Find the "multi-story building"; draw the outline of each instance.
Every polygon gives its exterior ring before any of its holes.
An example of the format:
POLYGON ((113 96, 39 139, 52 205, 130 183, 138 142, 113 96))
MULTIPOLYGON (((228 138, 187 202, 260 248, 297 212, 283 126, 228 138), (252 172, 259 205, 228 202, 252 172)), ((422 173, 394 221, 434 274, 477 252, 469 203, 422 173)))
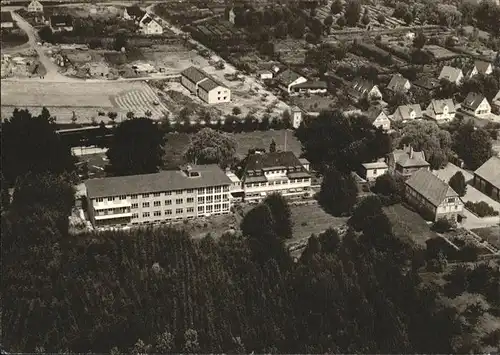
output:
POLYGON ((300 160, 290 151, 266 153, 258 152, 250 154, 243 160, 240 171, 236 173, 240 175, 245 201, 259 201, 263 199, 268 195, 274 193, 279 193, 286 197, 296 198, 310 195, 311 179, 311 175, 309 171, 309 163, 305 160, 300 160))
POLYGON ((216 214, 226 214, 230 212, 231 204, 230 188, 233 181, 216 165, 191 166, 176 170, 162 171, 158 173, 86 180, 85 184, 87 191, 88 211, 89 219, 95 227, 125 226, 152 223, 163 223, 176 220, 188 219, 216 214))
POLYGON ((409 146, 404 146, 403 149, 397 149, 390 153, 388 157, 388 169, 390 173, 403 178, 403 179, 407 179, 413 174, 417 171, 423 168, 427 170, 429 169, 430 165, 425 159, 425 153, 422 151, 414 151, 413 147, 409 146))
POLYGON ((434 221, 444 218, 450 220, 457 221, 457 217, 463 213, 463 203, 456 192, 445 182, 440 179, 427 169, 421 169, 412 175, 405 183, 405 197, 409 203, 415 207, 420 212, 424 218, 434 221))
POLYGON ((192 66, 181 72, 181 83, 191 92, 197 96, 206 103, 211 104, 222 103, 231 101, 231 90, 222 84, 220 83, 203 71, 197 68, 192 66))

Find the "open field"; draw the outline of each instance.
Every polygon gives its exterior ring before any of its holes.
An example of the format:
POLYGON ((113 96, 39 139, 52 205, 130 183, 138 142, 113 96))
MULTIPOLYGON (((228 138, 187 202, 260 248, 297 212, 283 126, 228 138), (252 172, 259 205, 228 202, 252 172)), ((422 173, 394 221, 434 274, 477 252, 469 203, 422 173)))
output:
POLYGON ((161 104, 156 92, 148 85, 142 82, 85 82, 52 83, 24 81, 20 82, 6 81, 2 83, 1 97, 2 112, 2 118, 8 117, 15 107, 29 109, 36 112, 44 106, 62 123, 71 121, 72 114, 74 110, 79 123, 87 123, 100 112, 117 112, 122 119, 129 110, 138 115, 143 115, 145 111, 150 110, 153 114, 153 118, 163 118, 163 112, 168 112, 167 108, 161 104), (158 102, 159 106, 152 103, 158 102))
POLYGON ((426 246, 426 240, 433 238, 437 236, 433 231, 431 231, 429 226, 421 216, 400 204, 396 204, 388 207, 384 207, 384 211, 391 222, 394 232, 398 237, 410 239, 420 246, 426 246))

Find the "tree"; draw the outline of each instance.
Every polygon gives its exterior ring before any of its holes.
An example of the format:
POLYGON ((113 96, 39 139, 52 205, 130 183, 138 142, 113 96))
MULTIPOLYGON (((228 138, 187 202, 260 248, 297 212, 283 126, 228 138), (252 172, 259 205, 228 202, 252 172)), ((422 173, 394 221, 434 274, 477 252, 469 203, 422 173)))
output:
POLYGON ((271 153, 277 152, 276 151, 276 143, 274 139, 273 138, 270 144, 269 151, 271 153))
POLYGON ((27 110, 21 110, 15 109, 11 117, 3 121, 1 125, 2 135, 2 149, 1 160, 2 172, 5 180, 3 182, 9 186, 13 185, 18 177, 21 177, 28 173, 41 173, 48 172, 59 174, 66 172, 71 172, 75 170, 75 160, 71 153, 69 145, 62 141, 56 132, 56 127, 53 122, 49 112, 44 108, 40 116, 34 116, 27 110))
POLYGON ((332 26, 333 24, 333 17, 330 15, 328 16, 324 19, 324 26, 328 28, 332 26))
POLYGON ((409 9, 407 4, 403 3, 398 3, 397 6, 396 6, 392 16, 397 18, 402 19, 405 14, 409 12, 409 9))
POLYGON ((126 113, 126 118, 129 119, 133 119, 135 116, 134 112, 130 111, 126 113))
POLYGON ((163 354, 171 353, 173 349, 174 345, 174 340, 173 336, 170 332, 166 331, 156 337, 155 341, 155 345, 154 350, 155 348, 156 353, 163 354))
POLYGON ((239 107, 235 106, 232 111, 233 115, 237 116, 237 115, 241 114, 241 109, 239 107))
POLYGON ((140 339, 138 339, 136 343, 134 345, 131 350, 131 354, 136 355, 140 355, 147 354, 149 351, 151 347, 151 346, 146 344, 140 339))
POLYGON ((465 196, 467 188, 467 186, 464 175, 461 171, 459 171, 453 175, 450 179, 448 185, 456 192, 457 192, 460 197, 461 197, 465 196))
POLYGON ((268 206, 271 212, 271 216, 273 220, 274 229, 274 233, 279 237, 283 239, 287 239, 292 237, 292 227, 291 212, 288 203, 282 195, 277 193, 272 193, 274 194, 269 195, 264 199, 263 203, 268 206))
POLYGON ((113 45, 113 47, 115 51, 122 51, 122 47, 123 48, 127 49, 128 41, 127 35, 125 33, 121 32, 119 32, 116 36, 113 45))
POLYGON ((163 147, 165 144, 165 138, 159 126, 153 120, 146 118, 134 118, 120 123, 115 130, 109 149, 106 154, 109 160, 109 164, 107 167, 108 172, 115 176, 156 173, 162 165, 163 151, 163 147))
POLYGON ((78 119, 76 115, 75 111, 72 111, 72 115, 71 120, 74 125, 76 123, 78 119))
POLYGON ((237 143, 231 135, 216 131, 210 128, 204 128, 192 137, 189 145, 184 155, 188 161, 194 162, 196 164, 218 164, 222 167, 226 167, 232 163, 234 159, 236 151, 237 143))
POLYGON ((350 173, 343 173, 333 168, 327 171, 322 182, 319 197, 319 202, 327 211, 335 216, 340 216, 349 215, 352 211, 356 203, 358 190, 357 185, 353 177, 350 173))
POLYGON ((44 26, 38 31, 38 35, 41 40, 41 41, 45 42, 52 43, 54 42, 53 33, 52 29, 48 26, 44 26))
POLYGON ((376 179, 372 190, 377 194, 387 197, 391 197, 394 202, 398 202, 401 198, 404 192, 404 183, 398 180, 390 174, 385 174, 380 176, 376 179))
POLYGON ((391 225, 383 214, 382 205, 380 199, 376 196, 367 196, 357 205, 348 221, 348 225, 355 229, 357 231, 361 231, 366 234, 371 233, 371 230, 375 230, 379 233, 389 234, 392 233, 391 225))
POLYGON ((343 5, 341 0, 334 0, 331 6, 331 13, 335 15, 340 13, 343 9, 343 5))
POLYGON ((403 19, 407 25, 409 25, 413 22, 414 18, 412 13, 408 11, 404 14, 403 19))
POLYGON ((343 17, 339 17, 336 22, 339 27, 343 28, 346 24, 346 19, 343 17))
POLYGON ((345 16, 346 23, 347 25, 352 27, 356 26, 360 19, 361 15, 361 3, 357 0, 348 0, 346 7, 345 13, 344 18, 345 16))
POLYGON ((422 49, 426 43, 427 42, 427 38, 423 32, 421 31, 419 31, 416 35, 413 41, 413 46, 418 49, 422 49))
POLYGON ((111 119, 113 126, 115 123, 117 122, 115 122, 118 115, 117 112, 108 112, 107 116, 111 119))
POLYGON ((282 39, 286 38, 288 34, 288 26, 286 22, 282 22, 278 24, 275 29, 275 37, 282 39))
POLYGON ((470 121, 459 126, 459 127, 453 136, 453 149, 464 162, 468 168, 474 170, 478 168, 492 156, 492 141, 488 132, 482 128, 474 127, 474 123, 470 121))
POLYGON ((185 342, 184 347, 184 351, 188 353, 197 353, 200 351, 200 347, 198 339, 198 332, 192 329, 188 329, 185 333, 184 336, 185 342))
POLYGON ((291 119, 291 115, 289 110, 284 110, 282 114, 281 120, 284 127, 284 128, 289 129, 292 125, 291 119))
POLYGON ((368 12, 366 10, 362 18, 362 22, 365 26, 369 24, 371 20, 368 12))
POLYGON ((381 13, 377 15, 377 20, 380 24, 384 24, 386 21, 386 16, 385 18, 384 14, 381 14, 381 13))

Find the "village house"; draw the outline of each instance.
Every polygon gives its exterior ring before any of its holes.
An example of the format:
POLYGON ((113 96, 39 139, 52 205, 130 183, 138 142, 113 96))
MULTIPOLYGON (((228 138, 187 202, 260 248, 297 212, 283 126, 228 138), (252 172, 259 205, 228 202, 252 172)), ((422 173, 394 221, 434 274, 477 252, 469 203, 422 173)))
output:
POLYGON ((69 32, 73 31, 73 20, 71 16, 69 15, 54 15, 50 17, 50 28, 51 28, 53 32, 69 32))
POLYGON ((1 14, 0 20, 0 25, 1 29, 13 29, 14 27, 14 21, 12 17, 12 15, 10 11, 2 11, 1 14))
POLYGON ((297 84, 292 86, 291 89, 292 89, 292 93, 305 94, 303 93, 314 94, 319 94, 326 93, 328 88, 327 82, 323 81, 316 81, 312 82, 306 81, 307 82, 297 84))
POLYGON ((467 95, 466 99, 462 102, 461 111, 469 115, 479 118, 484 118, 490 116, 491 112, 491 107, 487 99, 483 95, 476 93, 471 92, 467 95))
POLYGON ((425 116, 434 120, 438 122, 436 123, 448 122, 454 119, 456 114, 456 108, 454 103, 452 99, 437 100, 433 99, 428 106, 425 113, 425 116))
POLYGON ((257 78, 261 80, 268 80, 273 78, 273 72, 270 70, 259 70, 257 73, 257 78))
POLYGON ((498 114, 499 112, 500 114, 500 89, 499 91, 493 99, 492 102, 492 108, 496 110, 498 114))
POLYGON ((383 175, 387 173, 388 171, 388 165, 384 162, 374 162, 370 163, 363 163, 361 166, 360 176, 367 181, 372 182, 370 181, 375 181, 378 177, 383 175))
POLYGON ((192 66, 181 72, 181 82, 189 91, 197 96, 205 102, 209 104, 213 104, 227 102, 231 102, 231 90, 200 69, 192 66))
POLYGON ((430 165, 426 160, 424 151, 414 151, 413 147, 404 145, 403 149, 397 149, 390 153, 388 157, 388 167, 389 173, 407 180, 413 174, 417 171, 421 169, 429 169, 430 165))
POLYGON ((135 5, 127 7, 126 7, 124 11, 123 18, 126 20, 131 20, 138 23, 146 14, 146 12, 142 10, 139 6, 135 5))
POLYGON ((279 193, 285 197, 290 198, 299 198, 310 195, 311 177, 307 160, 299 160, 292 151, 287 151, 267 153, 257 151, 254 153, 250 154, 243 160, 237 173, 241 179, 245 201, 260 201, 270 194, 275 193, 279 193))
POLYGON ((500 157, 496 156, 493 156, 474 172, 474 176, 473 183, 476 188, 481 191, 488 196, 495 200, 500 202, 500 157))
POLYGON ((367 117, 373 125, 377 128, 381 128, 386 131, 391 129, 390 128, 391 126, 391 122, 389 118, 382 108, 378 107, 373 107, 368 110, 368 111, 366 115, 367 117))
POLYGON ((484 75, 488 75, 492 74, 493 70, 493 67, 491 63, 482 61, 475 61, 473 65, 471 70, 466 74, 469 79, 478 74, 484 75))
POLYGON ((347 92, 348 96, 355 100, 360 100, 364 98, 368 99, 369 101, 378 100, 382 100, 382 94, 377 85, 373 84, 371 81, 361 78, 356 78, 351 84, 347 92))
POLYGON ((453 83, 457 85, 460 85, 461 81, 465 78, 464 77, 462 70, 460 69, 449 66, 444 66, 441 71, 440 76, 439 74, 438 80, 446 80, 453 83))
POLYGON ((139 22, 139 32, 146 35, 158 35, 163 33, 163 27, 154 19, 148 14, 146 14, 139 22))
POLYGON ((405 78, 400 74, 397 74, 393 75, 387 87, 387 89, 393 92, 406 92, 410 90, 411 86, 411 84, 409 80, 405 78))
POLYGON ((304 83, 308 80, 307 79, 299 74, 289 69, 287 69, 277 75, 276 78, 277 83, 279 88, 284 91, 288 92, 288 94, 292 94, 292 88, 293 86, 299 84, 304 83))
POLYGON ((412 104, 408 105, 403 105, 399 106, 391 117, 392 121, 396 121, 396 122, 400 121, 404 122, 423 118, 423 113, 420 104, 412 104))
POLYGON ((104 227, 159 223, 164 223, 175 220, 191 219, 214 214, 230 214, 232 196, 229 192, 232 181, 216 164, 211 165, 185 166, 178 170, 171 170, 150 174, 137 175, 91 179, 85 182, 87 196, 89 217, 92 224, 97 228, 104 227))
POLYGON ((464 205, 459 196, 447 183, 439 178, 427 169, 420 169, 413 174, 405 183, 405 197, 409 204, 418 210, 424 218, 435 222, 441 219, 445 219, 456 222, 459 215, 462 215, 464 205))
POLYGON ((27 7, 27 11, 33 13, 43 13, 43 6, 40 1, 36 0, 32 0, 28 5, 27 7))
POLYGON ((413 82, 413 86, 429 92, 431 92, 437 89, 442 85, 440 83, 438 79, 428 77, 424 77, 413 82))

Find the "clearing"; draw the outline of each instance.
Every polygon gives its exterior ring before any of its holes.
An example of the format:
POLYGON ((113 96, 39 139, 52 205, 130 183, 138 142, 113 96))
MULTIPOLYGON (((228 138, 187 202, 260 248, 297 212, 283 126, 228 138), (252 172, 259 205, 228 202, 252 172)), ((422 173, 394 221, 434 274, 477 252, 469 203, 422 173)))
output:
POLYGON ((302 239, 307 239, 313 234, 319 235, 327 229, 330 228, 335 228, 344 225, 348 219, 347 217, 334 217, 326 212, 317 204, 311 204, 313 205, 290 206, 293 224, 293 238, 286 243, 296 242, 302 239))

